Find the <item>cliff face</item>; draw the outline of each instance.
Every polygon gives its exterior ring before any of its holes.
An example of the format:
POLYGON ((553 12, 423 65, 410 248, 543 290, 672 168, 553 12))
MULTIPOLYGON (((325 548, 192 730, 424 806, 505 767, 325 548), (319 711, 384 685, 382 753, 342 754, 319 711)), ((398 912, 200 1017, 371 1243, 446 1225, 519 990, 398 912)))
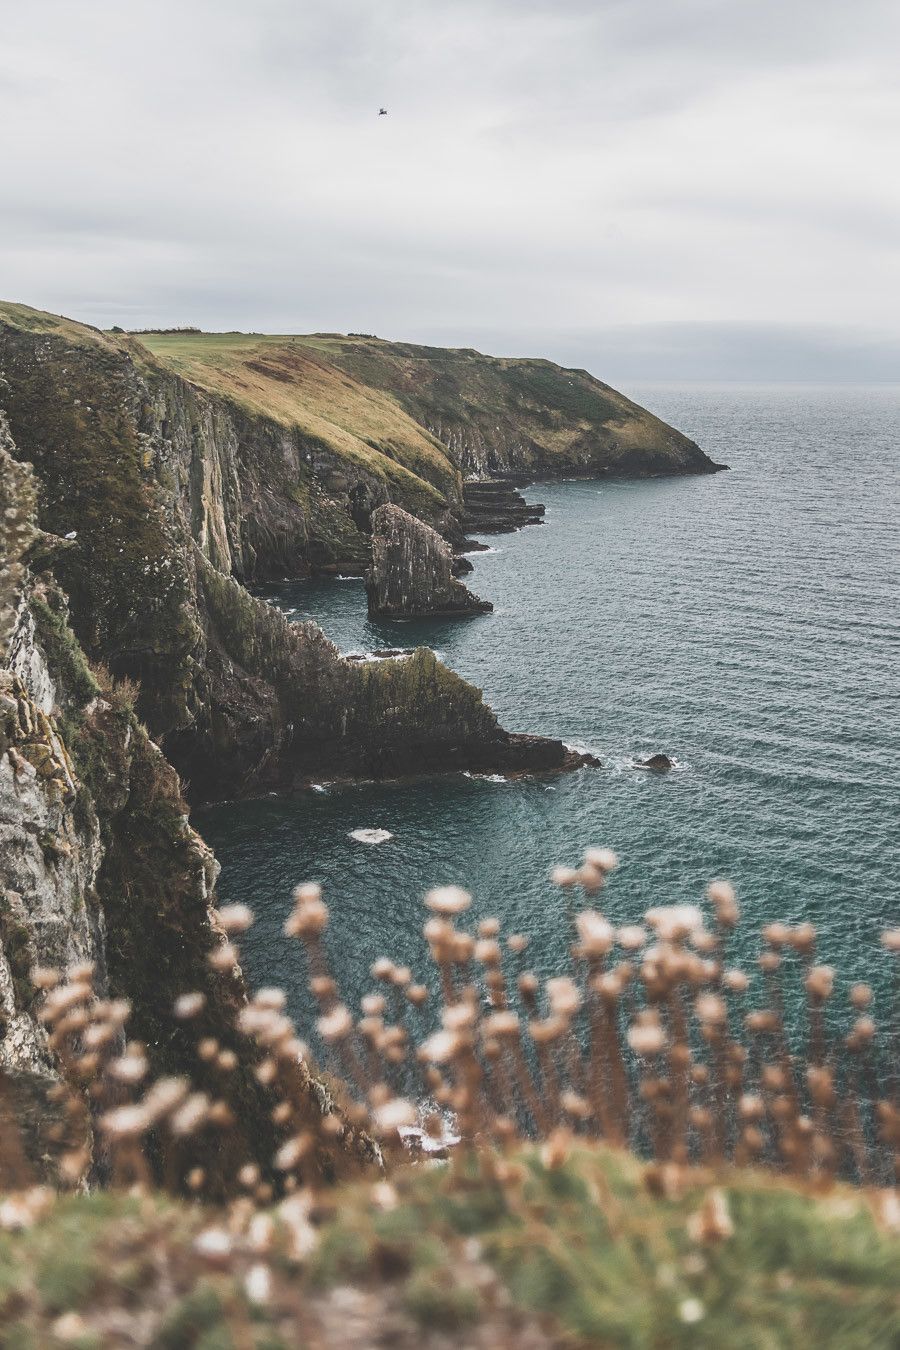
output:
MULTIPOLYGON (((256 1054, 236 1031, 235 1018, 246 997, 241 972, 232 962, 212 968, 208 959, 225 941, 214 910, 218 864, 190 824, 178 777, 133 711, 133 689, 90 667, 68 623, 67 601, 50 574, 33 571, 54 545, 34 527, 31 471, 11 457, 15 447, 0 413, 0 580, 3 602, 0 612, 0 1073, 6 1100, 13 1102, 31 1174, 54 1178, 62 1156, 55 1132, 61 1110, 54 1093, 61 1071, 38 1015, 39 997, 30 977, 36 964, 64 971, 85 961, 93 964, 96 995, 126 999, 132 1008, 127 1034, 144 1042, 154 1072, 189 1075, 197 1087, 230 1104, 238 1124, 226 1148, 206 1140, 204 1163, 215 1187, 230 1188, 236 1167, 249 1157, 267 1163, 273 1146, 272 1098, 254 1077, 256 1054), (196 1042, 205 1035, 237 1056, 227 1082, 197 1058, 196 1042), (173 1002, 186 991, 203 994, 204 1009, 189 1025, 174 1019, 173 1002)), ((328 1093, 297 1063, 298 1086, 316 1112, 333 1110, 328 1093)), ((83 1139, 85 1173, 103 1162, 90 1136, 83 1139)), ((341 1161, 366 1146, 350 1134, 341 1161)), ((319 1158, 330 1169, 339 1160, 319 1158)))
POLYGON ((369 614, 374 617, 419 617, 431 615, 462 617, 488 612, 493 608, 490 603, 479 599, 453 576, 453 556, 449 546, 437 532, 397 506, 385 504, 372 514, 372 564, 366 577, 369 614))
POLYGON ((72 627, 90 659, 139 684, 138 711, 197 800, 291 786, 313 776, 380 776, 456 768, 549 769, 570 763, 562 743, 509 737, 474 689, 426 654, 367 667, 345 661, 314 624, 291 626, 235 580, 306 567, 314 554, 336 561, 355 548, 360 562, 370 549, 367 527, 374 507, 400 480, 379 477, 378 466, 340 458, 333 445, 189 384, 135 348, 63 320, 8 308, 0 329, 0 374, 19 455, 32 460, 41 490, 40 525, 57 536, 75 535, 53 561, 54 574, 70 597, 72 627))

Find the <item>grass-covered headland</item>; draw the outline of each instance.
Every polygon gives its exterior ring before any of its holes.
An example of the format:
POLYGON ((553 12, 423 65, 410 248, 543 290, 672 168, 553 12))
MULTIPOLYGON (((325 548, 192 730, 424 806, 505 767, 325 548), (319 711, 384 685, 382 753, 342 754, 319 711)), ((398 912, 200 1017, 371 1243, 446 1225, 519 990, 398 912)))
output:
MULTIPOLYGON (((31 971, 61 1082, 54 1091, 60 1119, 45 1135, 55 1151, 53 1184, 38 1184, 0 1078, 0 1345, 228 1347, 419 1345, 530 1346, 890 1347, 900 1333, 900 1205, 895 1187, 900 1131, 892 1008, 879 1008, 866 984, 842 990, 838 973, 816 960, 816 930, 773 923, 764 930, 757 978, 729 964, 729 940, 741 916, 731 886, 712 882, 703 906, 653 906, 639 924, 615 928, 603 917, 599 899, 617 861, 608 849, 591 849, 580 866, 553 872, 569 900, 573 942, 570 969, 542 985, 528 969, 528 940, 487 919, 467 932, 468 893, 450 886, 427 893, 425 931, 434 962, 424 982, 386 957, 372 966, 373 988, 356 1010, 342 1002, 327 960, 328 911, 317 885, 298 886, 284 933, 296 946, 320 1013, 313 1027, 295 1028, 280 990, 262 989, 237 1011, 237 1026, 269 1097, 276 1143, 268 1166, 240 1156, 235 1144, 238 1104, 229 1093, 235 1053, 196 1033, 197 1078, 150 1078, 145 1047, 128 1039, 128 1005, 94 997, 92 967, 31 971), (299 1070, 326 1083, 339 1109, 317 1113, 297 1084, 299 1070), (788 1040, 781 1011, 799 990, 805 1011, 803 1045, 788 1040), (225 1195, 210 1163, 224 1151, 235 1160, 225 1195), (334 1166, 345 1139, 353 1143, 352 1165, 334 1166), (89 1191, 83 1188, 84 1156, 94 1138, 89 1191)), ((232 970, 252 913, 231 905, 217 915, 230 940, 210 955, 212 972, 232 970)), ((188 1032, 204 1010, 205 995, 185 987, 171 1015, 188 1032)), ((897 960, 900 932, 892 930, 873 960, 897 960)))

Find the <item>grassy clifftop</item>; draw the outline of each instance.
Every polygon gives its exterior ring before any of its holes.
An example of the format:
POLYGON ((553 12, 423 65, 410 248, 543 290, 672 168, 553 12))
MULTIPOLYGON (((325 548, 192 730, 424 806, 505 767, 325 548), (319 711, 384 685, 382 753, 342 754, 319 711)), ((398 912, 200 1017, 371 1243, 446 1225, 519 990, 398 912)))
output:
POLYGON ((312 338, 338 366, 376 387, 392 391, 408 412, 447 444, 464 471, 517 470, 543 472, 595 471, 636 475, 711 471, 715 466, 692 441, 614 389, 580 369, 567 369, 547 360, 489 357, 471 349, 446 349, 365 338, 312 338))
POLYGON ((328 440, 338 454, 353 457, 386 456, 445 492, 454 471, 607 472, 634 475, 709 471, 715 466, 692 441, 584 370, 569 370, 544 360, 489 357, 470 349, 446 349, 391 342, 372 337, 335 335, 283 336, 231 333, 141 333, 139 340, 155 358, 192 382, 328 440))
POLYGON ((192 331, 110 333, 22 305, 0 302, 0 326, 21 334, 57 339, 70 347, 91 349, 113 365, 129 361, 148 374, 169 372, 245 414, 285 429, 353 474, 363 473, 383 486, 389 497, 430 521, 461 502, 461 476, 497 473, 654 475, 711 472, 716 466, 691 440, 586 371, 564 368, 545 360, 489 357, 471 349, 447 349, 394 342, 363 335, 278 335, 192 331))

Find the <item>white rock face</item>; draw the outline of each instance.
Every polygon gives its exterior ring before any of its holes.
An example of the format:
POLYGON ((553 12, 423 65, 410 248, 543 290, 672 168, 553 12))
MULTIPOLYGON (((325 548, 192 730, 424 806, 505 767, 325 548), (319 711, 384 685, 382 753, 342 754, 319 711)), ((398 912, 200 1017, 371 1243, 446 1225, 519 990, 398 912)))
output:
POLYGON ((92 903, 93 888, 102 857, 99 826, 93 810, 76 811, 77 779, 47 702, 54 685, 35 639, 30 616, 18 625, 15 637, 16 669, 0 670, 0 862, 0 1004, 7 1030, 0 1043, 0 1066, 8 1071, 45 1071, 49 1068, 44 1032, 16 994, 13 965, 22 977, 26 961, 63 968, 84 960, 96 962, 98 990, 104 990, 103 919, 92 903), (27 930, 29 941, 25 950, 14 939, 27 930))

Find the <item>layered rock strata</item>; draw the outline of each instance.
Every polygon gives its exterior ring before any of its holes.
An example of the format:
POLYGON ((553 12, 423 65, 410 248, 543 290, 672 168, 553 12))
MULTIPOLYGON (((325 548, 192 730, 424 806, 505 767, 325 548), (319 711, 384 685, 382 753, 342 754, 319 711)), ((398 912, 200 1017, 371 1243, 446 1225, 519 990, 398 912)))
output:
POLYGON ((437 532, 399 507, 385 504, 372 513, 372 563, 366 575, 366 587, 370 617, 411 618, 430 616, 464 617, 492 611, 493 605, 477 597, 454 576, 454 559, 449 545, 437 532))
POLYGON ((463 510, 461 520, 462 530, 476 534, 501 533, 516 530, 526 525, 542 523, 545 510, 544 504, 528 503, 510 479, 467 480, 463 489, 463 510))

